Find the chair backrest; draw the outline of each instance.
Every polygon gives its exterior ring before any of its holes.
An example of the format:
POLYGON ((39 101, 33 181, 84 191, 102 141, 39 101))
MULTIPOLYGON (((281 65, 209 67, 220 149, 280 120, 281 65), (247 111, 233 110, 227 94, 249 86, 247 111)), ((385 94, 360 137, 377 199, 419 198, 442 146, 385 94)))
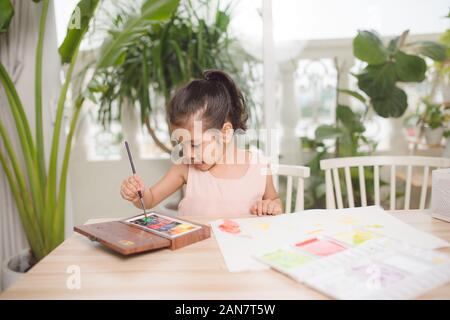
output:
POLYGON ((310 167, 291 165, 277 165, 276 169, 275 171, 272 165, 272 171, 274 175, 279 176, 287 176, 286 189, 286 197, 284 209, 284 213, 291 213, 291 208, 292 198, 294 178, 297 182, 297 191, 295 201, 294 212, 300 211, 304 209, 304 179, 310 176, 310 167))
POLYGON ((359 187, 360 193, 361 206, 367 206, 366 184, 364 170, 365 167, 373 167, 374 195, 374 205, 380 205, 380 166, 390 166, 390 210, 396 210, 396 179, 398 167, 406 167, 404 206, 405 211, 411 208, 410 207, 412 176, 413 167, 423 167, 421 182, 421 188, 419 209, 424 209, 426 203, 428 183, 431 168, 446 168, 450 167, 450 159, 444 158, 409 156, 365 156, 363 157, 358 157, 340 158, 321 160, 320 165, 321 169, 325 170, 326 190, 326 205, 328 209, 336 208, 336 202, 338 208, 344 208, 339 172, 339 168, 344 170, 345 183, 349 207, 354 207, 355 205, 353 189, 350 168, 358 168, 359 187))

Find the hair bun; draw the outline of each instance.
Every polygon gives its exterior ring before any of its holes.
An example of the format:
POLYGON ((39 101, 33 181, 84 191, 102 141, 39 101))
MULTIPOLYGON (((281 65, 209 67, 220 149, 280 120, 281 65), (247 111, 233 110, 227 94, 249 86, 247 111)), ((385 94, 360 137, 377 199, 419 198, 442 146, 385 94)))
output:
POLYGON ((231 80, 228 75, 221 71, 217 70, 205 70, 203 73, 203 78, 208 81, 228 82, 229 81, 231 80))

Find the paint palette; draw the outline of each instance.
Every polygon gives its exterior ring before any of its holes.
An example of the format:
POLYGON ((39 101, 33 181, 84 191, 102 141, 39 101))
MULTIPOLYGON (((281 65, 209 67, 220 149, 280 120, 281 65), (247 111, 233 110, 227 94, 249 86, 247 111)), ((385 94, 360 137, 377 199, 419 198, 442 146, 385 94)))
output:
POLYGON ((146 231, 150 231, 157 234, 170 239, 181 236, 199 229, 202 227, 181 220, 166 216, 161 215, 156 213, 153 213, 145 215, 141 215, 124 220, 124 222, 141 228, 146 231))
POLYGON ((114 221, 76 226, 73 230, 123 255, 127 255, 165 248, 169 248, 173 250, 178 249, 210 237, 210 227, 180 219, 174 218, 160 214, 156 212, 150 212, 146 218, 143 214, 120 221, 114 221))

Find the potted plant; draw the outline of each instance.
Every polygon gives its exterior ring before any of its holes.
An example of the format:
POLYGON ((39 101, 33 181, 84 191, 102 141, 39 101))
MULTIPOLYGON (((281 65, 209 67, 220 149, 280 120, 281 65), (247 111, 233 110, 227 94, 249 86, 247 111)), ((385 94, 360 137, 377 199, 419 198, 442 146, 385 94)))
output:
MULTIPOLYGON (((73 112, 61 162, 58 161, 64 109, 69 102, 67 96, 78 54, 81 41, 89 28, 89 24, 97 9, 100 0, 81 0, 77 5, 70 21, 76 21, 74 28, 69 26, 65 39, 59 49, 62 63, 67 65, 66 76, 59 95, 51 140, 51 145, 48 164, 46 161, 42 114, 44 110, 42 102, 42 74, 43 48, 49 0, 36 1, 42 4, 36 52, 35 77, 35 117, 36 129, 33 134, 30 129, 30 123, 17 90, 6 68, 0 63, 0 83, 4 89, 19 138, 19 146, 13 146, 10 135, 0 118, 0 137, 5 148, 0 150, 0 164, 5 173, 10 188, 29 244, 30 249, 7 261, 3 266, 3 274, 7 276, 6 284, 10 283, 11 279, 26 271, 44 257, 64 240, 64 226, 67 176, 72 142, 81 109, 85 100, 86 90, 72 93, 73 99, 73 112), (18 148, 22 153, 16 153, 18 148)), ((100 54, 94 72, 113 65, 129 40, 142 34, 142 30, 157 21, 168 19, 178 6, 178 0, 164 0, 150 1, 143 1, 140 13, 133 18, 127 28, 112 39, 100 54)), ((9 0, 0 0, 0 7, 3 11, 0 15, 0 32, 5 32, 14 14, 14 8, 9 0)))
POLYGON ((424 98, 414 114, 412 114, 405 118, 405 126, 411 128, 417 128, 418 132, 417 138, 420 140, 423 135, 428 146, 436 146, 441 144, 443 137, 447 137, 450 133, 448 129, 448 124, 450 120, 450 107, 443 103, 431 103, 429 98, 424 98))
MULTIPOLYGON (((158 148, 162 151, 170 154, 171 150, 169 135, 158 135, 158 131, 168 133, 168 125, 164 120, 154 121, 159 109, 163 115, 174 90, 191 79, 200 77, 205 69, 218 68, 233 74, 244 93, 251 112, 252 125, 258 125, 253 116, 258 113, 252 111, 254 104, 251 98, 247 75, 243 76, 242 63, 252 64, 255 60, 246 54, 228 32, 231 15, 229 7, 222 9, 218 7, 210 8, 211 4, 207 2, 199 2, 194 4, 189 0, 179 5, 175 14, 168 20, 145 30, 142 35, 128 42, 126 51, 114 65, 97 73, 95 81, 91 87, 91 98, 99 105, 98 120, 107 129, 112 119, 122 121, 121 116, 125 112, 134 112, 137 105, 140 115, 140 121, 158 148), (211 19, 207 19, 201 12, 207 12, 211 19)), ((120 19, 111 19, 113 25, 107 30, 111 34, 121 31, 129 25, 128 19, 133 18, 133 13, 129 12, 120 19)))
POLYGON ((428 145, 433 146, 440 145, 445 132, 446 132, 448 121, 450 120, 450 116, 443 105, 438 103, 431 103, 425 100, 424 99, 425 107, 425 111, 422 116, 420 121, 423 125, 425 139, 428 145))

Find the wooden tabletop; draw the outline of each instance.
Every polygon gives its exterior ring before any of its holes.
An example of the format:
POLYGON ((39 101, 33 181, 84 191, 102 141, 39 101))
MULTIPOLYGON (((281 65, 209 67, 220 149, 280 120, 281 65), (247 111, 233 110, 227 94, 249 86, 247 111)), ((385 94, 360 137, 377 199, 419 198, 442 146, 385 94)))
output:
MULTIPOLYGON (((0 295, 0 299, 173 299, 326 299, 327 297, 273 270, 233 273, 228 272, 214 237, 175 251, 166 249, 131 257, 120 256, 78 234, 74 234, 17 281, 13 286, 0 295), (71 266, 79 266, 81 274, 81 289, 68 289, 66 283, 70 275, 66 270, 71 266)), ((407 223, 450 242, 450 224, 430 217, 427 211, 412 211, 392 214, 407 223)), ((450 283, 423 295, 421 299, 450 299, 450 283)), ((216 219, 209 217, 184 217, 189 220, 205 223, 216 219)), ((439 250, 450 255, 450 248, 439 250)), ((90 220, 90 224, 107 220, 90 220)))

